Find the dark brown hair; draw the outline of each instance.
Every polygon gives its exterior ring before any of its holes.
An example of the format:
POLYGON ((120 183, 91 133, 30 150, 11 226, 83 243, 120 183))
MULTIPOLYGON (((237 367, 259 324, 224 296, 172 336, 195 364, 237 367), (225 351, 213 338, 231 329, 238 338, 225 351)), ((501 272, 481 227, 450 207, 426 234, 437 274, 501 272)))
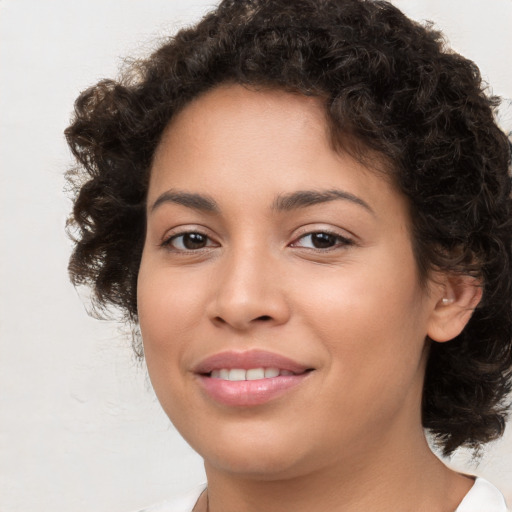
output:
POLYGON ((105 80, 82 93, 75 103, 75 116, 65 135, 79 165, 67 174, 75 192, 73 213, 68 223, 76 244, 68 267, 73 283, 92 286, 97 307, 117 306, 133 324, 137 323, 136 283, 145 233, 145 201, 152 158, 163 131, 172 117, 192 99, 221 83, 232 82, 252 87, 270 87, 323 98, 334 140, 348 135, 392 163, 388 172, 410 203, 415 254, 423 278, 433 270, 474 275, 482 281, 483 299, 461 335, 447 343, 431 345, 423 397, 423 425, 437 437, 446 455, 462 444, 474 448, 503 434, 506 411, 505 398, 511 387, 512 274, 509 145, 493 118, 498 99, 486 96, 477 66, 444 46, 440 32, 412 21, 387 2, 362 0, 226 0, 200 22, 169 39, 146 60, 136 62, 119 81, 105 80))

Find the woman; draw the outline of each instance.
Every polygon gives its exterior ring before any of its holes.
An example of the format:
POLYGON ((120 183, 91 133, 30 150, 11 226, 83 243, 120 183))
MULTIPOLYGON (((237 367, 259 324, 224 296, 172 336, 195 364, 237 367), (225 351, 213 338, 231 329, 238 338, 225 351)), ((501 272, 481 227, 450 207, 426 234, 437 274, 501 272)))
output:
POLYGON ((476 65, 443 47, 439 33, 414 23, 388 3, 362 0, 225 1, 195 26, 180 32, 118 82, 104 81, 83 93, 76 103, 76 117, 65 135, 80 165, 69 175, 77 190, 71 223, 79 230, 69 268, 74 283, 90 283, 100 306, 117 305, 142 334, 143 350, 136 335, 134 348, 145 357, 154 389, 169 418, 205 462, 208 486, 183 499, 151 509, 163 511, 394 511, 504 511, 502 495, 487 482, 449 470, 430 451, 423 431, 430 431, 446 455, 463 445, 476 449, 503 433, 511 371, 511 246, 509 145, 492 118, 497 99, 485 97, 476 65))

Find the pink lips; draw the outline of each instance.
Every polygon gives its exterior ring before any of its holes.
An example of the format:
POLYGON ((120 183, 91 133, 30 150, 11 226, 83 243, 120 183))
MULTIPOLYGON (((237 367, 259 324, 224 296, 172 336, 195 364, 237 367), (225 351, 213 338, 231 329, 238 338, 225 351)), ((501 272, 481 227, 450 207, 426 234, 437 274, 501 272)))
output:
POLYGON ((270 401, 290 391, 305 380, 310 374, 309 368, 288 358, 265 351, 254 350, 243 352, 223 352, 210 357, 202 361, 193 370, 198 376, 201 387, 208 397, 224 405, 237 407, 261 405, 270 401), (252 380, 244 380, 234 381, 211 377, 211 372, 215 370, 228 369, 239 369, 248 370, 254 368, 275 368, 293 374, 279 375, 275 377, 252 380))

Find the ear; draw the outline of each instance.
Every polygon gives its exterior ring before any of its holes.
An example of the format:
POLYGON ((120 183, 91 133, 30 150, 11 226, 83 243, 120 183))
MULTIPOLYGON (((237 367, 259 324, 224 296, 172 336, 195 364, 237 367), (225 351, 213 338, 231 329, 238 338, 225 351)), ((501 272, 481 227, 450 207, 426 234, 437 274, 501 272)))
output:
POLYGON ((438 282, 437 280, 432 288, 432 298, 434 301, 434 308, 431 313, 428 326, 428 336, 433 340, 439 342, 445 342, 454 338, 460 334, 470 319, 474 310, 482 298, 482 289, 480 280, 474 277, 466 275, 444 275, 438 282))

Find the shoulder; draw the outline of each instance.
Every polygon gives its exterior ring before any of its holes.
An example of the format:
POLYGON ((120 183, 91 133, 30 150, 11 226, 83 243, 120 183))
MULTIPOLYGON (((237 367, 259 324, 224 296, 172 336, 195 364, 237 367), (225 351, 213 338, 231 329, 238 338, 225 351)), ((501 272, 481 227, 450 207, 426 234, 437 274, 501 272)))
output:
POLYGON ((180 496, 174 499, 168 500, 141 510, 138 512, 192 512, 193 509, 199 497, 206 487, 206 483, 196 487, 187 493, 180 496))
POLYGON ((503 496, 498 489, 486 480, 482 478, 477 478, 474 484, 455 512, 507 512, 507 506, 503 496))

